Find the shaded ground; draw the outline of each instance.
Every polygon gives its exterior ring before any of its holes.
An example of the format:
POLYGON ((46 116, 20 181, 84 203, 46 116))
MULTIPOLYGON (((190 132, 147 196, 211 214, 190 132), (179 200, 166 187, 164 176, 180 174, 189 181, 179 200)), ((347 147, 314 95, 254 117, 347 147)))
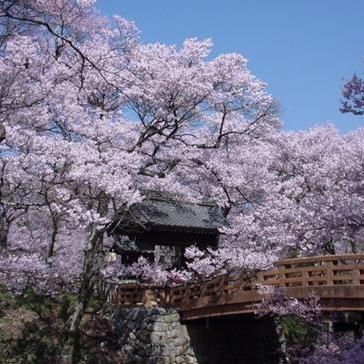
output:
MULTIPOLYGON (((54 298, 43 298, 28 290, 23 296, 13 297, 0 288, 0 363, 15 364, 41 364, 58 363, 65 323, 71 310, 74 300, 72 294, 54 298)), ((79 341, 79 348, 78 355, 80 364, 95 364, 122 363, 121 355, 118 350, 116 337, 113 335, 107 314, 92 304, 90 310, 86 315, 82 323, 82 331, 79 341)))

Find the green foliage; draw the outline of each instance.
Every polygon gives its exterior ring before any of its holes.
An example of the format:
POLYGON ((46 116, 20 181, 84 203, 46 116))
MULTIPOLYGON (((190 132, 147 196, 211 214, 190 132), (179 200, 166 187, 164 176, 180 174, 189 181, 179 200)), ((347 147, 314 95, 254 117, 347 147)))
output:
MULTIPOLYGON (((0 286, 0 364, 55 364, 59 362, 60 355, 63 342, 63 336, 66 323, 72 313, 76 300, 76 295, 66 294, 56 297, 41 296, 29 289, 20 296, 13 296, 0 286)), ((82 324, 78 350, 80 363, 121 363, 117 338, 113 336, 109 320, 103 313, 103 305, 104 301, 101 297, 93 296, 83 320, 82 324)))
POLYGON ((295 345, 300 344, 308 345, 313 343, 316 339, 316 333, 314 327, 309 323, 297 316, 292 316, 283 317, 282 319, 283 333, 288 345, 295 345))
POLYGON ((20 296, 13 296, 6 292, 5 288, 0 288, 0 363, 19 364, 47 364, 55 361, 60 349, 60 338, 64 323, 60 318, 62 315, 61 310, 62 306, 58 301, 62 301, 62 297, 55 299, 39 295, 30 289, 26 291, 20 296))
POLYGON ((58 316, 65 324, 69 317, 70 317, 71 313, 76 301, 76 297, 73 295, 67 294, 63 294, 59 299, 60 304, 59 305, 59 311, 58 316))

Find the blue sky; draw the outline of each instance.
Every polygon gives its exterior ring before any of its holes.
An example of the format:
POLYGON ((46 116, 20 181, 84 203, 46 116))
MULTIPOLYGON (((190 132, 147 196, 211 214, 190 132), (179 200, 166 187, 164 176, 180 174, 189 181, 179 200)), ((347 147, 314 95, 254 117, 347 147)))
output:
POLYGON ((249 66, 253 73, 268 84, 268 90, 280 102, 285 129, 301 130, 319 124, 331 122, 344 132, 352 130, 364 125, 364 118, 339 113, 340 90, 344 79, 349 79, 354 72, 361 74, 364 69, 364 28, 363 24, 364 0, 194 0, 99 0, 97 6, 104 15, 118 14, 130 20, 134 20, 141 31, 142 42, 158 42, 170 44, 181 44, 185 38, 193 37, 202 38, 212 38, 215 44, 213 55, 229 52, 242 53, 249 61, 249 66))

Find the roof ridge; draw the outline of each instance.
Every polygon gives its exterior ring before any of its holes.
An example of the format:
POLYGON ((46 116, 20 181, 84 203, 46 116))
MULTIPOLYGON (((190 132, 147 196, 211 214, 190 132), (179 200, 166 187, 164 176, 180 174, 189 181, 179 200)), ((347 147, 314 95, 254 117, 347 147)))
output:
POLYGON ((174 202, 178 203, 195 205, 204 206, 216 207, 219 208, 217 204, 211 200, 192 201, 185 198, 176 194, 175 194, 168 192, 156 191, 151 190, 147 191, 142 191, 145 196, 145 200, 152 200, 170 202, 174 202))

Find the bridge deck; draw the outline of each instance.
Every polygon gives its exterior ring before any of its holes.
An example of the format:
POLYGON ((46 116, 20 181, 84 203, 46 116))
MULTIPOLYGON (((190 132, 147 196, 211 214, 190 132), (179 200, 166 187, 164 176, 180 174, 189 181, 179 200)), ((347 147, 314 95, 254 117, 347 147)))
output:
POLYGON ((234 272, 214 277, 210 279, 169 287, 164 287, 141 284, 118 285, 114 284, 107 285, 109 300, 113 304, 124 307, 130 307, 136 305, 146 305, 156 303, 161 306, 173 307, 179 310, 183 320, 190 320, 200 318, 235 314, 250 313, 255 311, 254 305, 260 302, 262 298, 258 291, 258 285, 271 285, 277 287, 283 287, 287 296, 303 299, 307 298, 314 292, 319 297, 323 309, 329 311, 364 311, 364 254, 351 254, 289 259, 276 262, 275 267, 269 270, 256 272, 234 272))

